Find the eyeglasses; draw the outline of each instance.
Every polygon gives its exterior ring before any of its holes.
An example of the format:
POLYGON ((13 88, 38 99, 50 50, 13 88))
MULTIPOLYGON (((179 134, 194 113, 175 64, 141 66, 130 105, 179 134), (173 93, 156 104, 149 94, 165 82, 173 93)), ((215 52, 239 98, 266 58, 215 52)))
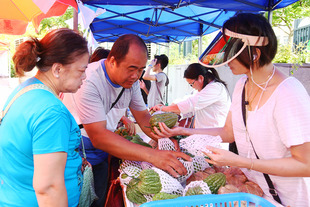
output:
POLYGON ((193 82, 189 84, 192 88, 193 86, 193 85, 196 81, 195 79, 193 82))

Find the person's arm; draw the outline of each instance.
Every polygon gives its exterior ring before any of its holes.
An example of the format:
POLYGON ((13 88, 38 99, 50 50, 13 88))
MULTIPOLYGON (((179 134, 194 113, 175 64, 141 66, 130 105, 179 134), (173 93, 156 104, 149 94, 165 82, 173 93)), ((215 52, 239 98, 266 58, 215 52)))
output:
POLYGON ((152 68, 156 65, 157 59, 153 59, 149 65, 147 67, 143 76, 143 79, 146 80, 156 81, 156 77, 155 75, 151 75, 150 72, 152 68))
POLYGON ((138 161, 145 161, 151 163, 155 166, 166 171, 177 178, 178 174, 182 175, 186 174, 186 169, 182 163, 177 159, 179 157, 188 160, 192 159, 187 155, 180 152, 160 150, 153 149, 133 143, 118 135, 106 129, 106 121, 97 122, 83 125, 86 131, 89 136, 94 147, 98 149, 102 150, 110 154, 119 158, 124 159, 138 161))
POLYGON ((140 111, 134 110, 131 108, 132 115, 133 115, 137 123, 140 127, 143 132, 148 136, 153 139, 153 140, 158 141, 158 139, 152 136, 151 131, 151 126, 149 122, 149 121, 151 117, 150 113, 146 110, 140 111))
POLYGON ((46 207, 53 207, 57 206, 62 207, 68 206, 68 201, 66 188, 64 178, 64 173, 67 157, 67 153, 63 152, 57 152, 55 153, 50 153, 46 154, 34 155, 34 168, 33 185, 39 206, 46 207))
POLYGON ((310 177, 310 142, 299 145, 290 147, 291 156, 286 158, 265 160, 261 159, 253 159, 242 157, 226 150, 219 149, 212 147, 207 147, 208 150, 212 151, 212 153, 204 153, 212 160, 207 160, 209 163, 221 166, 234 166, 242 168, 246 168, 264 173, 278 176, 289 177, 310 177))
POLYGON ((224 127, 212 128, 193 128, 175 127, 171 129, 167 127, 164 123, 159 123, 160 129, 154 128, 155 133, 157 134, 152 133, 153 137, 157 138, 158 139, 164 137, 170 137, 178 135, 185 135, 202 134, 206 134, 214 136, 218 136, 218 135, 222 138, 223 142, 227 142, 230 143, 234 141, 234 136, 232 127, 231 116, 231 112, 229 112, 227 117, 226 120, 224 127))
POLYGON ((180 110, 177 104, 172 104, 168 106, 165 106, 161 104, 159 104, 155 106, 150 109, 150 110, 157 111, 169 112, 173 112, 179 114, 180 112, 180 110))
POLYGON ((149 93, 149 92, 144 81, 143 80, 139 80, 140 87, 146 94, 147 96, 149 93))

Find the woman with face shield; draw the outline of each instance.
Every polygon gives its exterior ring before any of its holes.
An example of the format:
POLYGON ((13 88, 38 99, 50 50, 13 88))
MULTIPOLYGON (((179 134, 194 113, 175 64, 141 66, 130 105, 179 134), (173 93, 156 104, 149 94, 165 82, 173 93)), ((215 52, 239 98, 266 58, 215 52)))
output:
POLYGON ((193 129, 178 127, 171 129, 167 128, 164 124, 160 124, 162 131, 156 130, 157 135, 168 137, 181 134, 185 135, 198 134, 220 135, 224 142, 230 143, 235 141, 240 155, 221 149, 208 147, 205 154, 210 158, 209 163, 220 166, 235 166, 240 168, 249 179, 259 184, 264 192, 264 197, 271 201, 277 206, 310 206, 310 104, 310 99, 308 93, 300 82, 293 77, 288 77, 279 71, 272 62, 277 50, 277 40, 271 26, 263 16, 253 14, 241 13, 225 22, 221 32, 203 54, 200 58, 200 63, 209 67, 216 67, 227 64, 234 75, 245 74, 237 83, 234 90, 231 107, 224 127, 220 128, 200 129, 193 129))

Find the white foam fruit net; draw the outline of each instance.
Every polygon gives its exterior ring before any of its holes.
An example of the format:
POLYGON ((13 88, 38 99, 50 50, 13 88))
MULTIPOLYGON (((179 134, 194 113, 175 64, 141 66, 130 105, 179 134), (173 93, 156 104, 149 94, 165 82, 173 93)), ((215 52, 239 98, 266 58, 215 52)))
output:
POLYGON ((183 164, 187 171, 187 174, 185 175, 180 175, 177 179, 182 185, 185 184, 185 183, 187 179, 188 178, 194 173, 194 169, 193 162, 191 161, 186 161, 181 158, 178 158, 179 161, 183 164))
POLYGON ((192 158, 193 162, 193 165, 194 173, 205 170, 206 168, 210 167, 209 163, 207 162, 205 157, 201 156, 196 156, 192 158))
POLYGON ((170 175, 164 171, 158 168, 154 167, 150 168, 152 169, 159 174, 160 179, 162 186, 162 188, 160 192, 163 192, 176 195, 182 195, 184 189, 180 182, 175 178, 170 175))
POLYGON ((119 175, 121 184, 128 184, 129 182, 133 177, 136 178, 140 175, 140 173, 142 170, 141 163, 140 161, 136 161, 124 160, 121 164, 119 168, 120 176, 119 175))
POLYGON ((121 184, 126 185, 127 185, 132 178, 138 178, 140 174, 140 173, 142 170, 142 168, 135 166, 127 166, 121 170, 120 173, 120 180, 121 184))
POLYGON ((153 200, 153 198, 154 194, 145 194, 143 195, 147 200, 147 202, 149 202, 153 200))
POLYGON ((175 148, 175 146, 173 142, 168 138, 162 138, 158 139, 158 149, 161 150, 165 150, 176 151, 175 148))
POLYGON ((153 164, 152 164, 148 162, 142 161, 141 164, 142 169, 144 170, 145 169, 149 169, 153 167, 153 164))
POLYGON ((203 155, 202 151, 207 152, 211 152, 205 148, 207 147, 205 146, 210 146, 218 148, 221 148, 220 142, 221 144, 222 140, 220 136, 215 136, 199 134, 195 134, 183 139, 181 139, 179 144, 181 149, 183 149, 183 151, 186 151, 195 156, 202 156, 203 158, 204 154, 203 155))
POLYGON ((201 194, 211 194, 211 192, 208 185, 204 181, 200 180, 201 181, 193 181, 188 184, 185 188, 183 192, 183 196, 185 196, 188 190, 194 187, 195 187, 199 186, 200 187, 202 191, 201 190, 201 194))
POLYGON ((129 166, 134 166, 142 169, 141 165, 141 161, 136 161, 124 160, 121 164, 119 168, 120 172, 123 171, 121 170, 129 166))

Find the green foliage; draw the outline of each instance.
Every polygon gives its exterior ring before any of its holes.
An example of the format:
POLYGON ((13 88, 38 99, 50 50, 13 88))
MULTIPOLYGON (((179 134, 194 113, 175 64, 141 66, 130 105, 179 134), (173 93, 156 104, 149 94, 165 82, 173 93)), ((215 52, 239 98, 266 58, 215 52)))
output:
POLYGON ((295 45, 294 49, 289 45, 281 45, 278 47, 278 51, 273 61, 275 63, 292 63, 296 65, 301 65, 304 63, 308 62, 310 57, 310 50, 308 49, 307 48, 307 43, 299 43, 299 45, 295 45))
POLYGON ((67 28, 70 26, 65 22, 68 20, 72 18, 73 18, 73 12, 74 8, 70 6, 67 10, 62 16, 56 17, 52 17, 44 19, 41 21, 40 26, 39 34, 46 34, 50 29, 61 28, 67 28))
POLYGON ((290 39, 292 38, 294 30, 293 25, 293 21, 296 19, 301 19, 306 17, 310 17, 310 0, 301 0, 284 8, 278 9, 273 11, 272 16, 272 26, 277 27, 287 27, 289 30, 288 34, 287 32, 286 32, 290 39))
POLYGON ((12 59, 13 56, 15 52, 15 40, 25 37, 34 37, 41 38, 51 29, 64 27, 68 27, 67 23, 65 21, 73 17, 73 10, 74 8, 70 6, 67 10, 62 16, 56 17, 52 17, 44 19, 41 21, 38 34, 35 30, 31 22, 29 24, 26 31, 24 35, 10 35, 0 34, 0 41, 6 42, 10 43, 10 49, 9 47, 10 52, 11 66, 11 77, 16 77, 16 74, 14 69, 14 65, 12 59))
MULTIPOLYGON (((169 48, 169 64, 172 65, 188 64, 193 63, 197 63, 198 61, 198 47, 199 43, 198 39, 192 41, 192 53, 187 55, 185 58, 183 55, 183 44, 170 43, 169 48)), ((213 39, 217 32, 211 34, 203 36, 202 39, 202 52, 203 52, 213 39)))

